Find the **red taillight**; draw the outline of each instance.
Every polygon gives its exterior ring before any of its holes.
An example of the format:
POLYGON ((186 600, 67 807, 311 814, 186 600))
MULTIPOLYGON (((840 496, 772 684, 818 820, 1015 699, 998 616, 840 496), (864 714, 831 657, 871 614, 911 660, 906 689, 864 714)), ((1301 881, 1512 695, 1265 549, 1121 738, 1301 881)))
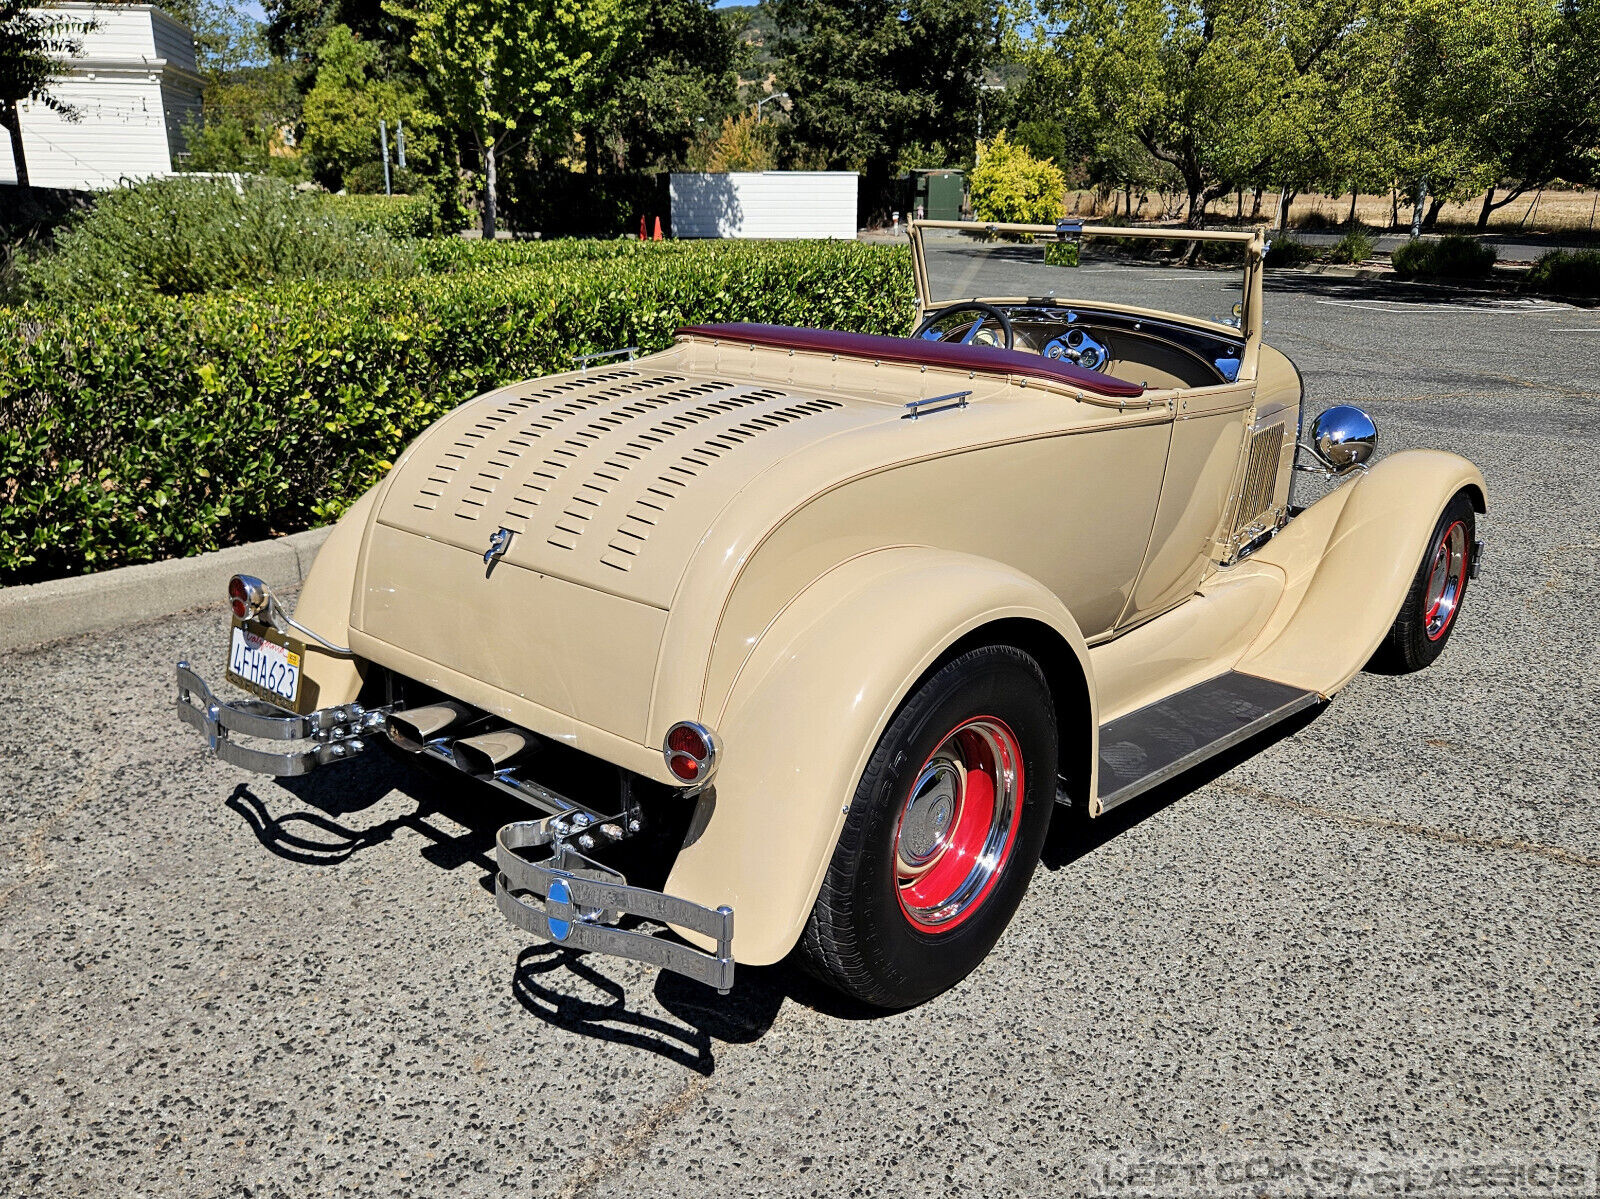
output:
POLYGON ((707 784, 715 769, 717 753, 717 742, 710 730, 694 722, 684 721, 673 725, 667 732, 663 745, 663 753, 669 771, 681 782, 702 787, 707 784))
POLYGON ((228 584, 228 601, 231 612, 236 619, 244 620, 249 614, 250 608, 248 592, 242 577, 234 576, 228 584))
POLYGON ((708 756, 709 747, 704 736, 688 724, 680 724, 673 728, 667 738, 667 748, 671 753, 686 755, 694 759, 700 759, 708 756))

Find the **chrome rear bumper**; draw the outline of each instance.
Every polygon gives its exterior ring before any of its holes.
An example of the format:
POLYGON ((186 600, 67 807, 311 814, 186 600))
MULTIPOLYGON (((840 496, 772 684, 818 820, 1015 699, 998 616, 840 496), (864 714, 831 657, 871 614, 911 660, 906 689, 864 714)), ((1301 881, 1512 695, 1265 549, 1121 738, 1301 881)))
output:
POLYGON ((254 772, 283 777, 304 775, 320 766, 354 757, 368 749, 368 736, 381 733, 386 714, 354 704, 319 710, 301 717, 262 701, 252 700, 229 703, 218 700, 187 662, 179 661, 176 672, 177 695, 176 704, 178 716, 205 734, 211 752, 218 758, 254 772), (311 741, 311 747, 291 752, 270 752, 241 745, 230 739, 230 734, 273 741, 311 741))
MULTIPOLYGON (((733 983, 733 911, 727 907, 712 909, 656 891, 628 885, 623 875, 580 852, 580 848, 624 839, 640 826, 625 814, 608 816, 502 770, 483 781, 555 813, 542 819, 502 825, 496 837, 496 904, 516 927, 558 946, 633 959, 692 978, 727 994, 733 983), (627 914, 701 934, 716 941, 715 953, 615 925, 627 914), (522 855, 524 851, 543 852, 537 860, 522 855)), ((186 662, 178 662, 176 676, 178 717, 202 731, 214 756, 250 771, 282 777, 298 776, 365 752, 375 737, 387 736, 388 710, 352 704, 296 715, 261 701, 221 702, 186 662), (308 741, 310 747, 288 752, 268 752, 236 743, 229 734, 272 741, 308 741)), ((442 737, 413 752, 449 764, 456 764, 442 737)))
POLYGON ((733 910, 726 906, 712 909, 655 891, 628 886, 621 875, 571 848, 563 839, 569 829, 559 817, 503 825, 496 837, 496 901, 502 913, 517 927, 552 944, 641 961, 697 980, 725 994, 732 988, 735 964, 732 957, 733 910), (614 927, 623 915, 632 915, 706 935, 718 943, 714 954, 643 932, 614 927), (547 848, 548 856, 542 861, 529 860, 518 851, 547 848))

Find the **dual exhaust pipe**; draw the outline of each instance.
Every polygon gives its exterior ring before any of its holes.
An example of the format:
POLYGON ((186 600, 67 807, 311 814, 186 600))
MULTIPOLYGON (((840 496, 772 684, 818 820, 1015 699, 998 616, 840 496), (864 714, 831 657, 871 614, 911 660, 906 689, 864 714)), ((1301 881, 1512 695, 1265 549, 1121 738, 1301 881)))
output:
POLYGON ((515 759, 538 748, 541 741, 532 734, 510 726, 506 726, 448 741, 451 729, 475 722, 483 714, 460 703, 447 701, 391 713, 388 719, 388 735, 395 745, 411 753, 432 752, 448 756, 457 769, 478 779, 490 779, 515 759))

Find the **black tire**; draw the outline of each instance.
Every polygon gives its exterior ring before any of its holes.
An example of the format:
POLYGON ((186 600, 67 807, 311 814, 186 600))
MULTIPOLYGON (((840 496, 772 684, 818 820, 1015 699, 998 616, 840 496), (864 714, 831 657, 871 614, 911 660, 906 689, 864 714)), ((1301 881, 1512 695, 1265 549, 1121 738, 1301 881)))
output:
POLYGON ((1439 657, 1458 624, 1460 609, 1466 595, 1475 536, 1475 510, 1466 492, 1458 492, 1445 508, 1431 536, 1414 579, 1393 625, 1372 660, 1372 668, 1383 673, 1408 673, 1424 669, 1439 657))
POLYGON ((802 965, 823 982, 866 1004, 897 1009, 921 1003, 961 981, 984 959, 1010 921, 1033 875, 1050 822, 1056 790, 1058 734, 1051 692, 1037 661, 1013 646, 988 646, 965 653, 939 669, 909 697, 881 737, 851 802, 844 829, 796 953, 802 965), (985 868, 988 852, 962 853, 974 845, 996 846, 993 870, 985 868), (946 901, 939 901, 943 879, 959 880, 946 901), (1004 765, 1020 764, 1020 779, 1004 765))

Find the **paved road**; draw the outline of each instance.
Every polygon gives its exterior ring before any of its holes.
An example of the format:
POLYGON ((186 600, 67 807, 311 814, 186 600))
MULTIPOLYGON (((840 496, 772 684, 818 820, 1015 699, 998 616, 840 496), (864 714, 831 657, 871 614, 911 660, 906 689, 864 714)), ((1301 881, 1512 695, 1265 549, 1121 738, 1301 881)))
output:
MULTIPOLYGON (((1531 232, 1491 233, 1483 235, 1481 240, 1495 247, 1500 260, 1506 262, 1533 262, 1549 250, 1593 248, 1596 234, 1587 230, 1575 230, 1565 234, 1551 234, 1531 232)), ((1292 239, 1315 245, 1334 245, 1344 236, 1344 231, 1316 232, 1291 229, 1289 235, 1292 239)), ((1375 250, 1387 254, 1410 239, 1408 226, 1405 232, 1374 234, 1373 239, 1375 250)), ((1431 231, 1427 237, 1439 236, 1431 231)))
MULTIPOLYGON (((1600 320, 1551 305, 1456 304, 1425 290, 1395 301, 1347 282, 1304 279, 1273 287, 1270 336, 1300 361, 1314 401, 1354 400, 1371 407, 1388 446, 1437 445, 1475 456, 1492 486, 1488 565, 1444 659, 1419 677, 1362 676, 1305 727, 1112 816, 1090 844, 1055 837, 1015 924, 975 978, 915 1012, 862 1019, 780 970, 749 970, 729 1000, 631 965, 534 951, 499 918, 487 891, 491 835, 508 811, 369 760, 292 789, 210 761, 169 715, 171 660, 220 656, 222 619, 211 612, 19 655, 0 662, 5 796, 0 812, 0 1193, 11 1195, 892 1195, 1098 1193, 1254 1194, 1273 1169, 1272 1193, 1298 1193, 1297 1167, 1324 1193, 1373 1194, 1410 1167, 1564 1164, 1578 1193, 1594 1194, 1600 1135, 1600 745, 1594 732, 1600 655, 1600 320)), ((1570 1194, 1533 1185, 1525 1172, 1508 1193, 1570 1194)))

